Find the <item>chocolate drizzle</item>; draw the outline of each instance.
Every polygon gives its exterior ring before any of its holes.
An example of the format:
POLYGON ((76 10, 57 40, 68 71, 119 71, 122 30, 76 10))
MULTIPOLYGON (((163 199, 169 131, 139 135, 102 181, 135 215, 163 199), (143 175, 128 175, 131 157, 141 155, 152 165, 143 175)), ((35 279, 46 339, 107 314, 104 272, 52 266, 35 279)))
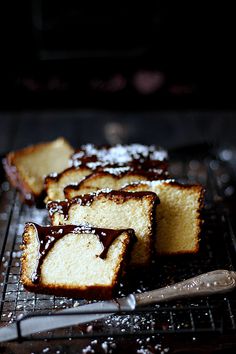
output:
POLYGON ((112 146, 108 146, 98 147, 92 144, 84 145, 72 155, 72 161, 74 162, 78 161, 83 163, 100 161, 100 162, 108 164, 116 164, 120 165, 129 163, 133 161, 138 161, 142 162, 148 160, 159 161, 163 161, 167 159, 167 152, 163 149, 154 145, 149 146, 140 144, 121 145, 119 144, 112 146))
POLYGON ((136 181, 136 176, 140 177, 141 176, 147 179, 148 180, 163 180, 168 179, 169 175, 167 171, 165 172, 162 170, 144 170, 140 169, 127 171, 115 172, 116 168, 112 167, 114 168, 109 168, 90 174, 82 179, 79 183, 71 185, 69 185, 64 188, 64 192, 66 197, 71 190, 75 191, 79 191, 90 179, 98 178, 102 178, 104 176, 111 176, 116 179, 118 180, 124 177, 128 176, 132 176, 134 177, 134 181, 136 181))
POLYGON ((168 166, 166 161, 168 156, 166 150, 159 147, 153 145, 149 146, 139 144, 121 145, 98 147, 92 144, 88 144, 83 146, 72 155, 72 164, 75 166, 87 166, 92 169, 97 171, 104 167, 116 167, 129 166, 133 170, 141 169, 145 170, 150 169, 159 169, 165 171, 167 170, 168 166))
POLYGON ((90 193, 92 194, 88 194, 78 197, 76 197, 70 200, 66 200, 58 202, 56 201, 49 202, 47 205, 47 209, 49 210, 49 215, 51 216, 56 212, 60 213, 58 214, 63 214, 64 217, 67 218, 69 209, 72 203, 75 203, 83 206, 87 205, 87 206, 91 205, 93 201, 96 196, 96 194, 90 193))
POLYGON ((86 194, 82 196, 76 197, 70 200, 66 200, 58 202, 59 201, 54 201, 50 202, 47 204, 47 208, 49 211, 49 215, 51 216, 56 212, 60 213, 58 214, 63 214, 65 218, 67 218, 69 209, 72 203, 75 203, 80 205, 83 206, 87 205, 87 206, 91 205, 97 195, 96 193, 92 193, 90 194, 86 194))
POLYGON ((117 230, 101 228, 97 228, 85 225, 80 225, 48 226, 44 227, 39 225, 35 223, 30 223, 26 225, 33 225, 37 233, 37 238, 39 246, 38 253, 38 259, 37 264, 35 270, 32 275, 31 279, 32 283, 37 284, 40 282, 41 271, 41 267, 45 258, 58 240, 62 238, 66 235, 70 233, 79 234, 92 234, 96 235, 103 246, 103 249, 100 255, 98 255, 100 258, 105 259, 107 255, 109 249, 114 240, 121 235, 124 231, 129 233, 131 237, 135 238, 133 229, 121 230, 117 230))
POLYGON ((101 198, 99 197, 104 197, 108 199, 113 200, 118 204, 122 203, 130 199, 138 198, 142 198, 147 196, 152 195, 159 205, 159 199, 156 194, 152 192, 142 191, 138 191, 134 193, 121 190, 112 190, 108 189, 106 190, 100 190, 94 193, 86 194, 69 200, 61 201, 55 201, 47 203, 47 208, 49 212, 50 218, 55 213, 63 214, 65 221, 68 217, 70 206, 76 204, 83 206, 90 206, 94 200, 101 198))

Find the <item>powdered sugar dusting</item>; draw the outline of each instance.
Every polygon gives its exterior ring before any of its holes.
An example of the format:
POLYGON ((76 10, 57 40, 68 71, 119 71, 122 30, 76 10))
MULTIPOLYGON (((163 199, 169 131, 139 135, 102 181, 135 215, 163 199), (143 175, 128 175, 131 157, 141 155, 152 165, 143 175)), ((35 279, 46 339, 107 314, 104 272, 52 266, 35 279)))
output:
POLYGON ((113 167, 115 168, 110 167, 104 168, 103 171, 118 176, 126 172, 131 171, 131 168, 129 166, 125 166, 123 167, 113 167))
POLYGON ((74 229, 74 233, 80 233, 95 234, 95 230, 91 224, 85 222, 85 223, 78 225, 79 226, 74 229))
POLYGON ((129 186, 147 185, 150 187, 156 187, 154 186, 163 184, 176 182, 175 179, 163 179, 165 180, 161 180, 145 181, 147 180, 141 181, 136 181, 124 184, 122 187, 122 189, 123 189, 129 186))
POLYGON ((108 188, 103 188, 105 189, 101 189, 93 193, 90 194, 93 195, 97 196, 102 193, 108 193, 112 192, 112 189, 108 188))
POLYGON ((77 167, 81 166, 82 162, 77 158, 74 158, 73 163, 72 161, 72 166, 77 167))
POLYGON ((87 162, 86 166, 87 164, 87 168, 88 167, 93 170, 95 170, 97 167, 102 166, 102 163, 99 161, 95 162, 87 162))
MULTIPOLYGON (((160 180, 146 181, 146 185, 147 184, 151 186, 154 186, 162 184, 170 183, 177 182, 173 179, 167 179, 165 180, 160 180)), ((144 180, 143 183, 145 182, 144 180)))
POLYGON ((49 174, 48 177, 55 178, 59 175, 57 174, 59 173, 53 172, 49 174))
POLYGON ((147 159, 155 160, 159 161, 163 161, 168 158, 167 151, 161 148, 154 145, 149 146, 140 144, 121 145, 121 144, 116 145, 109 148, 98 148, 92 144, 88 144, 82 146, 80 151, 75 153, 72 158, 76 165, 82 159, 86 157, 94 157, 97 159, 94 161, 86 163, 88 167, 95 168, 100 165, 105 166, 103 165, 110 164, 123 165, 130 162, 134 160, 139 160, 141 162, 147 159))

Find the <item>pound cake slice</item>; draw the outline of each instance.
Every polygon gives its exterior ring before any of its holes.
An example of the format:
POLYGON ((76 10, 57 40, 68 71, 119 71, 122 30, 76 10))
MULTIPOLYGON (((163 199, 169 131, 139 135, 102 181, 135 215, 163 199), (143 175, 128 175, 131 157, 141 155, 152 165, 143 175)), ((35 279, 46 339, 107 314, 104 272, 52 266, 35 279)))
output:
POLYGON ((59 226, 40 226, 34 223, 27 223, 24 230, 23 239, 22 273, 21 279, 25 288, 33 292, 53 294, 59 296, 80 297, 88 299, 108 299, 113 297, 113 293, 135 239, 134 231, 130 229, 116 230, 96 228, 88 226, 77 226, 73 225, 59 226))
POLYGON ((64 188, 64 194, 66 199, 71 199, 79 195, 91 193, 101 189, 108 188, 114 190, 119 190, 123 185, 138 181, 162 179, 164 178, 162 171, 160 173, 148 171, 140 170, 135 171, 131 170, 129 166, 126 167, 106 168, 99 172, 95 172, 87 176, 81 180, 81 182, 76 185, 69 185, 64 188))
POLYGON ((46 202, 54 200, 63 200, 65 199, 64 194, 64 189, 66 186, 76 184, 80 182, 83 178, 92 173, 92 171, 89 167, 83 166, 79 166, 81 167, 71 167, 58 174, 56 174, 50 175, 45 178, 45 189, 47 196, 45 199, 45 203, 46 202))
POLYGON ((131 264, 143 266, 150 263, 153 246, 154 225, 156 209, 159 200, 156 194, 151 192, 141 192, 133 193, 122 191, 113 191, 107 190, 78 197, 71 200, 58 202, 49 202, 47 205, 51 219, 53 225, 76 224, 82 224, 87 223, 96 227, 100 227, 116 229, 120 229, 129 228, 134 229, 137 238, 137 242, 134 246, 131 256, 131 264))
POLYGON ((203 206, 203 197, 204 191, 202 186, 198 185, 186 185, 180 184, 172 180, 165 180, 163 181, 147 181, 134 183, 123 188, 123 190, 136 192, 139 191, 151 191, 157 194, 160 199, 160 205, 156 214, 157 228, 157 232, 155 244, 156 252, 162 255, 170 255, 190 253, 196 253, 199 249, 199 241, 202 221, 201 220, 201 210, 203 206))
POLYGON ((53 172, 60 172, 69 166, 69 159, 73 151, 72 148, 66 140, 62 138, 59 138, 51 142, 36 144, 14 152, 10 152, 3 161, 3 165, 7 175, 12 185, 20 191, 22 200, 31 205, 41 194, 44 188, 44 180, 45 176, 53 172))

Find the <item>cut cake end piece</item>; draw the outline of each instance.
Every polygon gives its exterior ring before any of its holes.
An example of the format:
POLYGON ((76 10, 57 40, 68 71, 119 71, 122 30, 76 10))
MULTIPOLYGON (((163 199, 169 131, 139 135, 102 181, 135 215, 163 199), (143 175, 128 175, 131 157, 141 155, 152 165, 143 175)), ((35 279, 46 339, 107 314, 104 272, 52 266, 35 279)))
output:
POLYGON ((129 256, 130 251, 136 239, 134 231, 130 229, 114 230, 72 225, 43 227, 33 223, 27 223, 23 235, 23 243, 22 268, 21 281, 26 289, 38 293, 43 293, 52 294, 60 296, 77 297, 89 299, 109 299, 113 297, 114 291, 129 256))

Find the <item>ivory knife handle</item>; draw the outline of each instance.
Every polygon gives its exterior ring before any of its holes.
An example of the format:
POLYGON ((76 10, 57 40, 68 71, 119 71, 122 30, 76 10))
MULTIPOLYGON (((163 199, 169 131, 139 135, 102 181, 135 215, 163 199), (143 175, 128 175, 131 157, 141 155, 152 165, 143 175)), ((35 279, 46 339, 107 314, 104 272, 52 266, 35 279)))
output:
POLYGON ((150 291, 134 295, 136 302, 136 306, 141 306, 149 304, 174 300, 189 297, 209 295, 231 291, 236 287, 236 272, 232 271, 224 270, 215 270, 177 283, 173 285, 150 291))

